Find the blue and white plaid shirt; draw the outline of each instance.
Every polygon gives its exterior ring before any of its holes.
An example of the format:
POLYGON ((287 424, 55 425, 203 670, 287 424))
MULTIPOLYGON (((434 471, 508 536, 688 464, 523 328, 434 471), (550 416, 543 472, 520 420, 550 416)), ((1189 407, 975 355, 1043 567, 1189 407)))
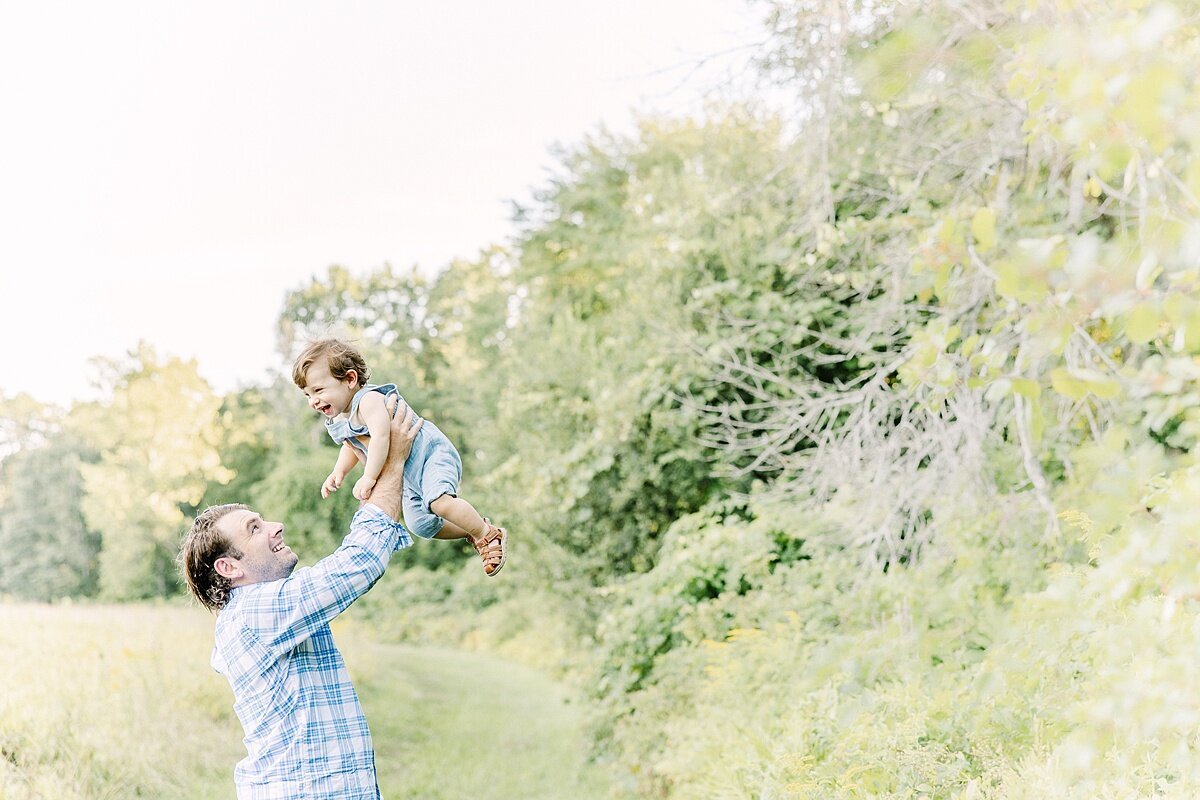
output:
POLYGON ((328 623, 369 589, 382 574, 393 551, 411 545, 409 532, 374 505, 364 505, 355 515, 342 545, 330 556, 283 579, 235 588, 216 620, 212 667, 228 678, 234 693, 234 708, 244 728, 248 755, 234 767, 238 800, 333 800, 375 800, 379 798, 372 742, 365 717, 328 623))

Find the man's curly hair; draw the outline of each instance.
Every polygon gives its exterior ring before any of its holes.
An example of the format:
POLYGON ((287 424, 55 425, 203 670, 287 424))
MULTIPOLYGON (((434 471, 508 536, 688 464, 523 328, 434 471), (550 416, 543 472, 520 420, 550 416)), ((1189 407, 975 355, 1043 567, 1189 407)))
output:
POLYGON ((228 513, 237 510, 248 510, 248 506, 238 503, 209 506, 197 516, 182 542, 178 560, 181 571, 190 591, 205 607, 214 612, 221 610, 229 600, 230 582, 215 571, 215 562, 224 555, 240 559, 243 555, 216 527, 217 522, 228 513))

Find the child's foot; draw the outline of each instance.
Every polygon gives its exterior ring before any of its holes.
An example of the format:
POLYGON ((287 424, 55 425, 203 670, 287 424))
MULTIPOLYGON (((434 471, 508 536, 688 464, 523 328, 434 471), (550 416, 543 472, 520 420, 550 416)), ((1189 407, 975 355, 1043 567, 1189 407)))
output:
POLYGON ((489 577, 495 576, 506 563, 507 551, 507 533, 506 529, 494 526, 485 517, 486 532, 482 537, 472 540, 473 545, 481 557, 485 574, 489 577))

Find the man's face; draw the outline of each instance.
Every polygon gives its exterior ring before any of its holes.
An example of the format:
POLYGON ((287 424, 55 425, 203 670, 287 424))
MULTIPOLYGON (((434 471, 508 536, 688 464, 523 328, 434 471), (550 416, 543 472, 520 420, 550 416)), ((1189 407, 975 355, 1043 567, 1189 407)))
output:
POLYGON ((284 527, 282 523, 265 521, 255 511, 237 509, 226 514, 217 521, 216 526, 224 535, 231 545, 242 553, 241 557, 224 556, 218 560, 218 572, 229 577, 233 586, 245 585, 282 579, 290 575, 297 563, 298 557, 283 541, 284 527))

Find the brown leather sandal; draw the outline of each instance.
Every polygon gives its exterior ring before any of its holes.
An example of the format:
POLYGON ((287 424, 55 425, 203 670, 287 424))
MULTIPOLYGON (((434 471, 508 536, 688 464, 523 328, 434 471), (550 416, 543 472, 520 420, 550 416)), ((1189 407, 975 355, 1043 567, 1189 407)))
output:
POLYGON ((493 577, 500 571, 506 562, 507 554, 507 530, 493 525, 485 518, 485 523, 488 529, 486 534, 478 540, 473 540, 472 543, 482 560, 485 573, 488 577, 493 577))

